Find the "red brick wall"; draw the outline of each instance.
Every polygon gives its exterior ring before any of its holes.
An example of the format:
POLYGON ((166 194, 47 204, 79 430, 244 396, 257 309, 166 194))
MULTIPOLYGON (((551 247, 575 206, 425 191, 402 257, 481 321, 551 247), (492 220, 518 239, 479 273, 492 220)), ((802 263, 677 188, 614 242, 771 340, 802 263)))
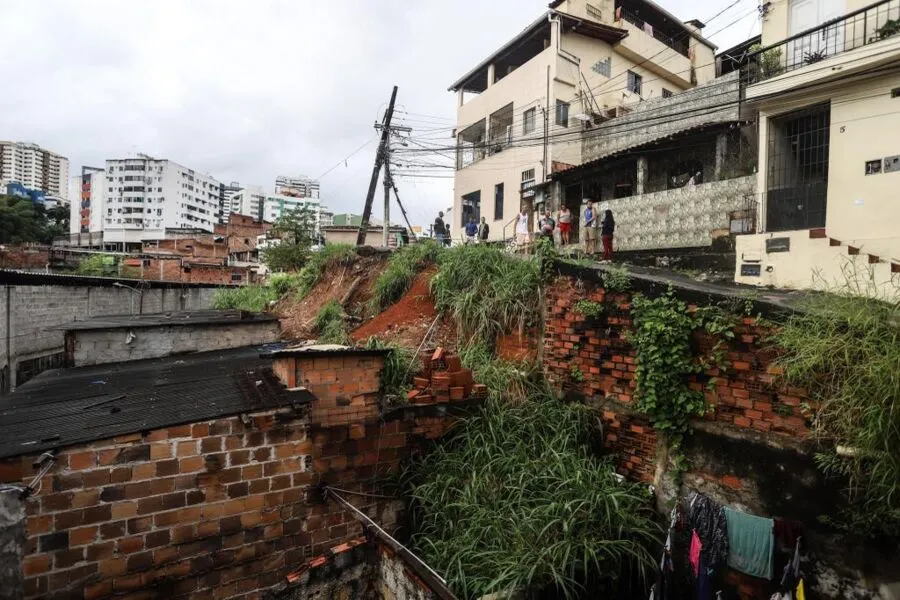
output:
MULTIPOLYGON (((366 494, 385 494, 375 477, 396 473, 402 463, 426 441, 442 436, 455 420, 451 417, 428 417, 415 407, 381 419, 331 426, 281 411, 253 414, 247 426, 237 416, 129 435, 61 450, 57 464, 43 480, 39 492, 27 500, 26 598, 103 598, 147 589, 163 598, 259 598, 262 591, 284 582, 286 575, 309 558, 362 534, 358 520, 333 502, 323 502, 314 485, 320 483, 366 494)), ((351 493, 346 497, 391 532, 398 524, 403 502, 351 493)), ((0 462, 0 483, 29 481, 35 455, 0 462)))
MULTIPOLYGON (((544 362, 549 378, 560 387, 594 400, 604 400, 608 405, 602 416, 607 427, 607 444, 621 455, 620 471, 646 481, 653 480, 656 436, 646 419, 634 412, 635 372, 637 368, 634 349, 624 337, 631 326, 630 294, 607 295, 603 287, 566 276, 558 278, 547 290, 547 318, 544 341, 544 362), (589 320, 575 309, 579 300, 590 300, 605 305, 605 315, 589 320)), ((705 394, 713 409, 704 420, 729 428, 767 433, 775 437, 795 438, 809 432, 799 405, 808 401, 804 391, 779 384, 776 379, 777 368, 772 364, 776 354, 763 342, 771 333, 770 326, 745 317, 736 327, 734 340, 727 342, 725 354, 727 367, 723 373, 715 369, 696 378, 690 385, 705 394), (718 382, 713 390, 706 390, 706 382, 713 376, 718 382)), ((710 348, 715 341, 696 333, 693 343, 699 355, 710 348)))
POLYGON ((44 269, 50 261, 50 251, 48 247, 23 244, 24 245, 5 245, 0 251, 0 268, 17 269, 44 269))

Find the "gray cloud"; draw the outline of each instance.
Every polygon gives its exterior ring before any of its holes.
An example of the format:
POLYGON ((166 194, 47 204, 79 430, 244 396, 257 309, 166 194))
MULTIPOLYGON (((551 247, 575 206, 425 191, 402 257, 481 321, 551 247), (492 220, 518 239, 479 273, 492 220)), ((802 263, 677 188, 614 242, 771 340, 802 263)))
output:
MULTIPOLYGON (((438 128, 454 119, 455 98, 445 90, 452 81, 535 19, 546 8, 546 0, 344 0, 336 3, 305 0, 155 0, 151 2, 123 2, 115 0, 0 0, 4 32, 0 41, 0 139, 30 140, 70 157, 73 175, 84 165, 101 165, 104 159, 142 152, 169 158, 222 179, 272 186, 276 174, 320 175, 375 134, 372 127, 386 103, 392 85, 399 85, 399 105, 406 111, 441 118, 419 117, 409 123, 421 128, 438 128)), ((374 143, 322 179, 324 202, 336 211, 361 211, 375 149, 374 143)), ((436 211, 452 204, 452 179, 401 180, 399 189, 414 223, 428 224, 436 211)), ((708 18, 728 3, 694 14, 696 4, 683 0, 663 0, 664 5, 681 18, 708 18)), ((726 47, 745 38, 753 17, 723 32, 713 40, 726 47)), ((715 21, 707 31, 716 31, 756 3, 746 0, 715 21)))

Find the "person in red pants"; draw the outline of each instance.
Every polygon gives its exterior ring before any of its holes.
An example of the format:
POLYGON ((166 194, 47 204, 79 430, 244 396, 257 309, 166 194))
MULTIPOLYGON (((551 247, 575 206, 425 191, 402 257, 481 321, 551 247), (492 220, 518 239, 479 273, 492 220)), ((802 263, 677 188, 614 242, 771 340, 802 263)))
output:
POLYGON ((601 237, 603 248, 603 260, 611 260, 613 255, 613 239, 615 227, 615 222, 612 211, 607 209, 604 214, 601 224, 601 237))

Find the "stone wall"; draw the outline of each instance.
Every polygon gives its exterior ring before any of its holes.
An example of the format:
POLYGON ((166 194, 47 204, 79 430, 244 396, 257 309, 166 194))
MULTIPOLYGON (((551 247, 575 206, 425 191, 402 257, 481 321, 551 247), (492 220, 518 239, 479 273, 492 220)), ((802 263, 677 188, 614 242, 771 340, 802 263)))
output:
POLYGON ((73 353, 71 366, 83 366, 155 358, 190 352, 202 352, 267 344, 278 341, 280 334, 280 323, 275 319, 267 321, 246 321, 227 324, 167 325, 169 326, 70 331, 66 334, 71 338, 73 353))
POLYGON ((23 596, 23 574, 21 568, 25 545, 25 514, 24 503, 19 489, 0 484, 0 598, 7 600, 20 600, 23 596))
POLYGON ((637 250, 711 246, 715 237, 728 234, 733 214, 747 209, 748 199, 756 196, 756 175, 748 176, 618 199, 610 201, 616 221, 615 250, 637 250))
POLYGON ((622 150, 664 138, 703 125, 740 120, 740 91, 739 72, 734 72, 692 89, 681 92, 670 98, 662 98, 645 101, 633 106, 630 113, 610 120, 591 131, 589 135, 583 136, 582 155, 584 163, 611 155, 622 150))
MULTIPOLYGON (((215 287, 152 287, 139 294, 127 288, 112 287, 107 280, 102 285, 92 285, 89 277, 80 285, 27 285, 11 284, 0 286, 0 372, 7 372, 6 388, 0 388, 2 394, 40 372, 45 367, 61 366, 64 362, 64 330, 58 328, 74 321, 108 315, 160 313, 170 311, 199 310, 211 308, 215 287)), ((60 278, 67 282, 77 278, 60 278)))

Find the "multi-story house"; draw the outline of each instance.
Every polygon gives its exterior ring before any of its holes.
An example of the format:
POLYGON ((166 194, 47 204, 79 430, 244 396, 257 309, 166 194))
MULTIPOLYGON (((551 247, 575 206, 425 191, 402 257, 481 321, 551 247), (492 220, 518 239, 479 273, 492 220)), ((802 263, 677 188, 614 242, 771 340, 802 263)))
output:
POLYGON ((900 0, 884 0, 870 4, 852 0, 774 0, 763 5, 762 47, 750 55, 745 103, 759 110, 759 148, 757 233, 737 237, 736 281, 746 284, 798 288, 850 288, 895 297, 900 296, 900 204, 896 201, 900 182, 900 0))
POLYGON ((667 97, 715 78, 715 47, 701 35, 704 25, 698 21, 682 22, 651 0, 555 0, 546 13, 450 86, 457 95, 456 164, 454 203, 449 223, 453 237, 460 235, 462 225, 470 218, 487 218, 492 240, 513 235, 510 223, 523 205, 530 214, 535 210, 535 191, 548 182, 551 173, 582 162, 582 135, 588 129, 625 114, 643 100, 667 97))
POLYGON ((8 183, 18 183, 29 189, 40 190, 65 202, 69 201, 69 160, 64 157, 32 143, 0 141, 0 188, 5 190, 8 183))

